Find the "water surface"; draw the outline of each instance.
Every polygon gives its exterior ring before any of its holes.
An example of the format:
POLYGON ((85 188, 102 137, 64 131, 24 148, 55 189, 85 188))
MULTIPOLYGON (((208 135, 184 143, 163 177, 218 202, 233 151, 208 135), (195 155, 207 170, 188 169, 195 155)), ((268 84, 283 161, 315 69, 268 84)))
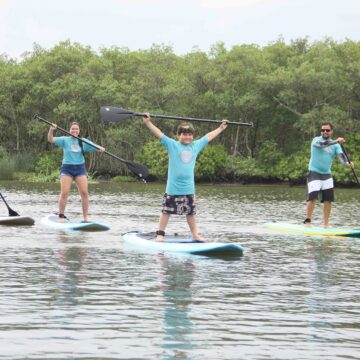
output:
MULTIPOLYGON (((272 233, 263 229, 262 224, 268 220, 302 221, 305 213, 305 189, 301 187, 273 186, 217 186, 205 185, 197 187, 198 219, 200 232, 210 241, 239 242, 245 247, 244 256, 239 258, 213 258, 191 255, 184 256, 158 253, 142 253, 123 245, 121 234, 133 230, 156 231, 164 186, 151 184, 94 184, 90 186, 91 196, 90 212, 93 219, 111 225, 111 231, 99 233, 60 233, 41 228, 40 217, 57 210, 59 184, 28 184, 1 182, 0 187, 10 206, 22 215, 30 215, 37 221, 33 227, 0 227, 0 357, 4 359, 78 358, 94 359, 360 359, 360 327, 359 280, 360 240, 349 238, 328 238, 272 233)), ((359 190, 337 189, 332 219, 334 226, 360 228, 358 210, 359 190)), ((75 189, 68 200, 67 215, 79 219, 81 205, 75 189)), ((171 217, 167 231, 189 234, 184 217, 171 217)), ((321 208, 317 206, 314 221, 321 222, 321 208)), ((0 215, 7 215, 6 207, 0 204, 0 215)))

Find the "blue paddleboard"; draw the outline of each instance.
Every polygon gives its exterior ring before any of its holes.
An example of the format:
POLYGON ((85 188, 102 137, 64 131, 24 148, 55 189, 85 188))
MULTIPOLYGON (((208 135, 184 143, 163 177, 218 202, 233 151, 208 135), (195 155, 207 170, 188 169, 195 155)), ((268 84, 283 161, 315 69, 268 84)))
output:
POLYGON ((308 235, 313 235, 332 236, 355 237, 360 237, 360 230, 333 228, 332 227, 326 228, 319 226, 310 225, 294 224, 278 222, 269 222, 264 224, 264 226, 266 229, 284 232, 293 233, 298 233, 308 235))
POLYGON ((93 222, 74 222, 67 219, 60 219, 64 221, 60 221, 58 215, 51 214, 41 219, 40 223, 44 226, 48 228, 56 230, 71 231, 87 231, 91 232, 100 231, 106 231, 110 229, 107 225, 101 223, 93 222))
POLYGON ((194 241, 190 238, 187 238, 175 235, 171 236, 166 235, 164 242, 156 242, 156 233, 145 233, 135 231, 137 232, 129 232, 122 235, 125 243, 146 251, 147 250, 166 252, 206 255, 225 255, 238 256, 243 254, 244 249, 240 244, 236 243, 203 242, 198 242, 194 241))

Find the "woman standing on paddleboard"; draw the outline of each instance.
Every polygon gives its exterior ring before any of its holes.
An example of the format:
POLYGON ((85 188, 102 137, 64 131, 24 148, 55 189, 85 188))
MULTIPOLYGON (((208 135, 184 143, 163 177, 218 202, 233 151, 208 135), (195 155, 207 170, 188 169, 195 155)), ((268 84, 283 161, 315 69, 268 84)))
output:
POLYGON ((166 149, 169 155, 168 176, 166 190, 163 199, 163 208, 160 216, 156 240, 159 241, 164 241, 165 231, 167 225, 171 214, 182 215, 186 215, 187 222, 191 231, 193 240, 198 241, 204 241, 198 232, 195 216, 195 195, 194 172, 195 164, 197 156, 206 145, 227 128, 227 120, 223 120, 220 126, 199 139, 194 141, 194 129, 192 125, 188 123, 184 123, 180 124, 177 130, 177 134, 179 141, 172 139, 167 136, 150 121, 150 113, 143 118, 145 124, 156 137, 160 139, 161 143, 166 149))
MULTIPOLYGON (((84 152, 105 151, 103 147, 97 145, 91 146, 82 141, 80 137, 80 125, 76 122, 72 122, 69 131, 72 136, 66 136, 54 137, 53 133, 57 126, 57 125, 53 123, 50 128, 48 134, 48 141, 63 149, 63 159, 60 171, 60 178, 61 192, 59 200, 59 221, 64 221, 65 217, 64 213, 72 183, 72 181, 75 181, 81 197, 83 217, 83 222, 89 222, 89 217, 88 212, 89 204, 88 185, 87 172, 85 164, 84 152)), ((90 140, 84 139, 88 142, 90 140)))

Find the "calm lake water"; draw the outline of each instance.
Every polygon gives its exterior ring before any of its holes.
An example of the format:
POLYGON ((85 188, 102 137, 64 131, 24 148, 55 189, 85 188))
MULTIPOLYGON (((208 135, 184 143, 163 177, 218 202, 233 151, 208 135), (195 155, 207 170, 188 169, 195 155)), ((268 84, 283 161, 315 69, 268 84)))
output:
MULTIPOLYGON (((184 256, 159 253, 143 253, 124 246, 121 234, 133 230, 156 231, 164 185, 144 184, 94 184, 90 186, 91 198, 90 210, 92 219, 109 224, 111 231, 98 233, 58 233, 42 228, 39 221, 46 214, 57 210, 59 184, 30 184, 0 182, 0 189, 11 207, 22 215, 30 215, 37 221, 33 227, 0 227, 0 359, 293 359, 360 359, 360 239, 313 237, 272 233, 264 230, 261 224, 271 220, 302 222, 305 210, 305 188, 281 186, 197 186, 198 220, 200 231, 209 241, 240 242, 245 248, 244 256, 237 258, 214 258, 191 255, 184 256)), ((340 226, 359 229, 359 189, 337 189, 331 223, 340 226)), ((74 189, 69 199, 67 216, 78 219, 81 212, 79 196, 74 189)), ((172 216, 167 231, 188 234, 185 218, 172 216)), ((321 222, 321 208, 316 207, 315 221, 321 222)), ((7 208, 0 203, 0 215, 7 216, 7 208)))

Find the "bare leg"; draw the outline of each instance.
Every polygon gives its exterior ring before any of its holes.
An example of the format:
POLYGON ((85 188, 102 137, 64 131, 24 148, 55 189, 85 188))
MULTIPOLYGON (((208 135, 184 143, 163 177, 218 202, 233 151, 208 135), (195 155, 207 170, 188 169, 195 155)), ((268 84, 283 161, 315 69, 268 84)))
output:
POLYGON ((313 214, 314 209, 316 201, 317 200, 308 200, 306 206, 306 218, 311 219, 313 214))
MULTIPOLYGON (((72 177, 64 175, 60 178, 61 191, 59 199, 59 212, 60 214, 64 214, 66 206, 69 193, 71 188, 72 182, 72 177)), ((64 220, 60 218, 61 222, 62 221, 64 220)))
POLYGON ((87 176, 83 175, 85 176, 77 176, 75 180, 77 187, 81 197, 82 208, 83 216, 84 221, 89 221, 88 212, 89 206, 89 202, 88 183, 87 176))
POLYGON ((324 227, 329 227, 329 220, 331 212, 332 204, 332 203, 328 201, 324 201, 323 216, 323 221, 324 227))
POLYGON ((191 231, 193 240, 195 240, 204 241, 204 240, 198 233, 198 232, 195 215, 187 215, 186 217, 188 225, 189 225, 190 231, 191 231))
MULTIPOLYGON (((161 213, 159 220, 158 229, 164 231, 165 231, 166 228, 171 214, 161 213)), ((164 241, 164 236, 161 235, 157 235, 156 237, 156 241, 164 241)))

